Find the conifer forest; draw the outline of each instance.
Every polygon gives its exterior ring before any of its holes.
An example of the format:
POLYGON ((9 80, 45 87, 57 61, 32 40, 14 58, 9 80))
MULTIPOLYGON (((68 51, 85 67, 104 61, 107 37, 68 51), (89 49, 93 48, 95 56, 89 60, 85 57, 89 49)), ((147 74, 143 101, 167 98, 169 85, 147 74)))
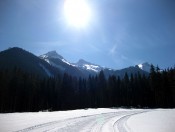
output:
POLYGON ((162 71, 157 67, 151 66, 150 73, 148 76, 143 75, 139 74, 134 74, 128 75, 127 72, 123 78, 116 76, 110 76, 106 79, 102 70, 98 75, 94 76, 90 76, 87 78, 79 78, 71 76, 66 73, 54 77, 46 78, 42 78, 36 75, 27 73, 18 68, 14 68, 13 70, 6 70, 0 71, 0 112, 29 112, 47 110, 51 111, 64 110, 78 109, 93 108, 109 107, 144 108, 175 108, 175 68, 167 69, 162 71))

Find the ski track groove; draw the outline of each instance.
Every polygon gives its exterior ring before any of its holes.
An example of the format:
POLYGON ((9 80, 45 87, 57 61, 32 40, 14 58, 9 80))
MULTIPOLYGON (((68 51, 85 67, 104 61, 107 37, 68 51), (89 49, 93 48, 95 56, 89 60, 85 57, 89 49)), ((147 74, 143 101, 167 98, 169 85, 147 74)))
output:
POLYGON ((131 114, 125 115, 120 118, 117 120, 116 121, 113 125, 114 132, 132 132, 132 131, 126 123, 128 119, 132 116, 139 114, 145 113, 146 112, 150 112, 150 110, 144 110, 142 111, 132 112, 131 114))

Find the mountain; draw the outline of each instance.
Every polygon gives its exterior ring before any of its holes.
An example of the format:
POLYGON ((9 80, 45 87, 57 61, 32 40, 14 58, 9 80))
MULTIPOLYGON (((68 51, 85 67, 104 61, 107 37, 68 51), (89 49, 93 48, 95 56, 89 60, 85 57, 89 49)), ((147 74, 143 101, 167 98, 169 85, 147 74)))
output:
POLYGON ((51 51, 47 53, 39 56, 39 57, 47 62, 51 65, 57 68, 63 72, 61 73, 65 73, 66 72, 73 76, 86 78, 90 76, 89 75, 95 76, 96 75, 102 70, 104 70, 104 68, 99 65, 91 63, 91 62, 86 61, 82 59, 81 58, 78 62, 74 63, 71 63, 65 59, 55 51, 51 51))
POLYGON ((70 68, 73 68, 75 70, 79 69, 82 72, 88 71, 89 73, 93 73, 93 72, 97 73, 101 71, 102 70, 104 69, 100 66, 95 64, 93 64, 82 59, 81 59, 76 63, 71 63, 69 62, 60 55, 55 51, 51 51, 43 55, 39 56, 39 57, 47 62, 51 65, 60 69, 65 72, 70 68))
POLYGON ((72 65, 76 67, 80 70, 81 70, 82 73, 87 77, 89 77, 89 75, 95 76, 96 75, 102 70, 104 70, 104 68, 99 65, 88 62, 82 59, 81 59, 76 63, 71 63, 72 65))
POLYGON ((76 63, 72 63, 72 65, 78 67, 78 68, 86 70, 92 72, 96 72, 97 73, 104 69, 104 68, 96 64, 91 63, 86 61, 82 59, 81 59, 76 63))
POLYGON ((151 65, 147 62, 137 65, 140 69, 149 73, 150 71, 151 65))
POLYGON ((106 77, 107 78, 112 75, 123 77, 124 77, 125 73, 128 73, 129 77, 130 76, 132 72, 132 74, 136 74, 138 73, 148 75, 148 69, 151 69, 146 65, 148 65, 147 63, 143 63, 142 69, 138 66, 133 66, 119 70, 116 70, 108 68, 101 67, 100 65, 94 64, 85 60, 81 59, 77 62, 75 63, 71 63, 65 59, 55 51, 51 51, 43 55, 39 56, 39 57, 47 62, 51 65, 57 68, 62 71, 62 73, 66 72, 70 74, 71 75, 78 77, 83 77, 87 78, 89 75, 93 75, 92 76, 96 75, 102 70, 103 70, 106 77))
POLYGON ((45 54, 40 56, 40 57, 44 58, 48 58, 48 57, 52 58, 65 59, 60 55, 54 50, 55 51, 51 51, 45 54))
POLYGON ((41 57, 41 59, 46 61, 49 64, 54 67, 58 69, 63 73, 61 74, 67 73, 73 76, 80 77, 84 77, 85 75, 82 71, 75 66, 70 63, 55 51, 51 51, 47 53, 39 56, 40 59, 41 57))
POLYGON ((127 72, 130 77, 131 73, 134 74, 138 73, 148 75, 149 73, 150 65, 147 63, 140 64, 134 67, 135 66, 133 66, 119 70, 101 67, 100 65, 94 64, 90 62, 86 61, 82 59, 75 63, 71 63, 64 58, 64 57, 60 55, 55 51, 51 51, 38 57, 29 52, 17 47, 14 47, 1 52, 0 53, 0 69, 3 70, 8 69, 13 70, 14 66, 32 74, 36 74, 43 77, 48 77, 57 76, 58 74, 63 75, 64 73, 68 73, 72 76, 86 78, 90 76, 88 75, 94 76, 98 74, 102 70, 103 70, 106 77, 107 78, 112 75, 123 77, 127 72))
POLYGON ((142 76, 143 74, 147 76, 149 73, 145 71, 144 71, 141 69, 137 67, 131 66, 120 70, 118 70, 116 72, 116 74, 121 77, 125 77, 124 76, 126 72, 129 76, 132 74, 134 75, 140 73, 142 76))
POLYGON ((10 48, 1 52, 0 53, 0 69, 3 70, 7 69, 12 70, 16 67, 17 68, 19 68, 26 72, 38 75, 41 77, 48 77, 53 76, 57 74, 59 74, 59 70, 53 67, 46 62, 29 52, 17 47, 13 47, 15 48, 10 48))

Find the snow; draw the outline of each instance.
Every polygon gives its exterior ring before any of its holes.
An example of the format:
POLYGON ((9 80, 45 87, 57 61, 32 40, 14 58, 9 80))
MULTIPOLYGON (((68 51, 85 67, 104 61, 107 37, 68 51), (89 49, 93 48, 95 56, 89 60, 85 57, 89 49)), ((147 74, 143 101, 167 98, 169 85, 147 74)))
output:
POLYGON ((55 51, 51 51, 45 54, 45 55, 48 59, 48 57, 53 58, 63 59, 64 58, 55 51))
POLYGON ((139 64, 138 67, 143 70, 143 65, 141 64, 139 64))
POLYGON ((99 72, 98 68, 99 70, 99 66, 92 65, 84 64, 86 65, 82 66, 88 70, 91 70, 97 72, 99 72))
POLYGON ((46 62, 50 64, 50 63, 49 59, 44 59, 46 62))
POLYGON ((139 68, 147 72, 150 72, 151 65, 149 63, 145 62, 146 63, 140 64, 138 66, 139 68))
POLYGON ((62 59, 63 62, 69 65, 71 65, 69 62, 64 59, 62 59))
POLYGON ((81 59, 76 63, 72 63, 72 65, 77 67, 80 68, 85 69, 91 71, 93 71, 97 73, 101 71, 103 68, 101 66, 94 64, 93 64, 82 59, 81 59))
POLYGON ((47 112, 40 112, 18 113, 12 113, 0 114, 0 131, 4 132, 13 131, 34 131, 32 132, 41 131, 46 131, 53 132, 57 131, 62 132, 76 132, 81 131, 85 132, 89 131, 94 132, 119 132, 123 131, 130 132, 173 132, 175 129, 174 121, 175 123, 175 109, 154 109, 150 110, 146 109, 118 109, 100 108, 98 109, 76 110, 67 111, 47 112))
POLYGON ((46 62, 55 67, 60 68, 62 69, 60 70, 66 69, 57 65, 48 58, 51 58, 58 59, 65 63, 69 65, 73 65, 66 60, 60 55, 55 51, 51 51, 45 54, 40 56, 40 58, 44 59, 46 62))
POLYGON ((66 111, 50 112, 40 112, 22 113, 14 113, 4 114, 0 114, 0 131, 6 132, 9 131, 14 131, 21 130, 27 128, 31 126, 34 126, 38 124, 42 124, 44 123, 51 122, 59 120, 63 120, 65 119, 79 117, 91 115, 105 113, 120 111, 123 109, 117 109, 119 110, 114 109, 110 109, 100 108, 102 109, 97 109, 79 110, 66 111))
POLYGON ((47 58, 48 56, 44 54, 44 55, 39 56, 42 58, 47 58))
POLYGON ((175 124, 174 126, 175 120, 175 109, 166 109, 168 110, 162 109, 157 109, 157 110, 144 113, 132 116, 127 122, 128 127, 130 128, 132 132, 174 132, 175 130, 175 124))

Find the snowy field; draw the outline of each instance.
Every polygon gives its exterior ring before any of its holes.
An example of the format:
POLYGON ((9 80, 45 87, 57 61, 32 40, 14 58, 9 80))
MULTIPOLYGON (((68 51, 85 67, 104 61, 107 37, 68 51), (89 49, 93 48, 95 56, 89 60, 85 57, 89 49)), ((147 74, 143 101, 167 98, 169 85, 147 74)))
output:
POLYGON ((43 132, 41 131, 48 132, 175 132, 175 109, 108 109, 100 108, 98 109, 76 110, 69 111, 47 112, 16 113, 0 114, 0 132, 9 132, 13 131, 28 132, 43 132))

